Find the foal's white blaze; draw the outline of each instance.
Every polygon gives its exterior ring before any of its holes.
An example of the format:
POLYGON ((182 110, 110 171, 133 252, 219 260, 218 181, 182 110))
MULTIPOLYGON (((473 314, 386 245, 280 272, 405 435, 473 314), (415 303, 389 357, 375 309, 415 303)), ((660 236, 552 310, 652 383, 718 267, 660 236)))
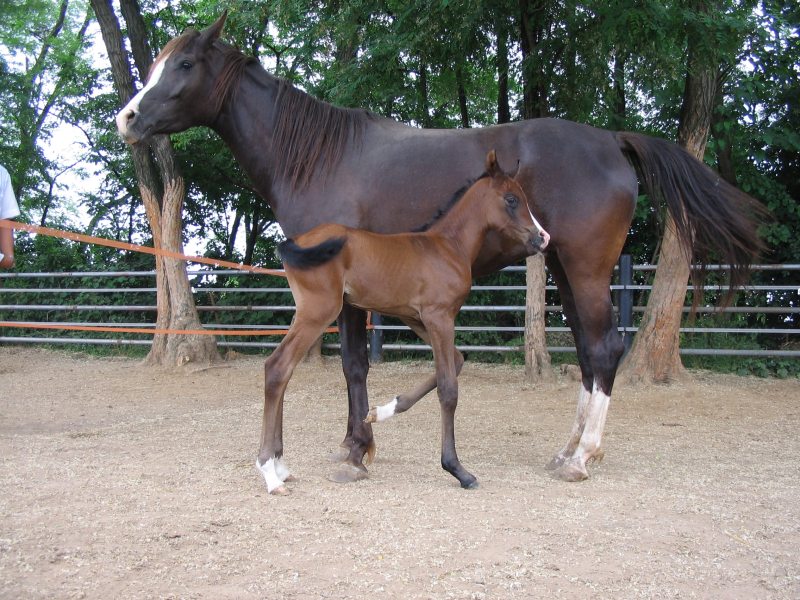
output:
POLYGON ((283 481, 278 475, 276 467, 276 458, 271 458, 262 465, 257 458, 256 465, 257 467, 264 477, 267 487, 269 493, 271 493, 278 488, 283 485, 283 481))
POLYGON ((528 206, 529 213, 532 220, 534 224, 537 228, 543 240, 541 247, 541 250, 544 250, 547 246, 550 239, 550 235, 544 229, 535 217, 528 206))
POLYGON ((155 66, 146 84, 129 102, 124 108, 119 111, 116 117, 116 122, 119 132, 124 135, 127 130, 128 116, 138 112, 140 103, 145 94, 150 90, 157 85, 163 73, 165 63, 169 55, 165 55, 155 66))
POLYGON ((376 419, 378 422, 383 421, 395 415, 396 405, 397 407, 398 400, 397 395, 392 401, 384 405, 376 407, 376 419))

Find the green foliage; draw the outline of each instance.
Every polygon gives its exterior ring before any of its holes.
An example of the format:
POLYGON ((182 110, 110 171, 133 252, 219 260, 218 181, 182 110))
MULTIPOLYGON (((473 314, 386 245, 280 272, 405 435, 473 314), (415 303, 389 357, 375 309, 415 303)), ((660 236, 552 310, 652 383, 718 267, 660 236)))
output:
MULTIPOLYGON (((338 105, 362 107, 416 126, 441 127, 482 126, 498 122, 501 63, 507 58, 509 107, 512 120, 523 116, 526 91, 538 90, 542 113, 613 129, 630 129, 674 140, 682 101, 688 36, 700 37, 702 60, 719 67, 722 86, 706 160, 767 206, 774 218, 762 228, 769 249, 764 262, 797 262, 800 255, 800 96, 798 27, 800 12, 792 3, 719 0, 704 2, 640 0, 557 2, 437 0, 369 0, 308 2, 303 0, 232 1, 226 4, 229 14, 224 38, 259 58, 266 67, 318 97, 338 105), (530 48, 523 58, 522 10, 530 24, 530 48), (465 99, 466 115, 462 115, 459 94, 465 99)), ((150 236, 128 152, 116 133, 112 118, 120 106, 104 62, 95 58, 83 29, 88 6, 85 0, 9 0, 0 5, 0 161, 10 169, 27 220, 76 228, 112 238, 147 242, 150 236), (55 156, 53 151, 66 124, 82 132, 80 149, 55 156), (70 195, 66 184, 78 176, 95 189, 70 195), (56 27, 65 6, 63 25, 56 27)), ((274 265, 275 238, 262 233, 275 218, 252 189, 220 139, 205 129, 197 129, 172 137, 187 185, 184 236, 209 256, 274 265)), ((19 271, 152 268, 152 258, 24 235, 18 238, 19 271)), ((165 3, 147 0, 140 3, 154 51, 188 26, 205 27, 220 14, 220 3, 198 0, 165 3)), ((640 197, 626 248, 636 263, 653 261, 661 233, 648 198, 640 197)), ((520 332, 458 334, 460 344, 520 345, 520 332)), ((471 313, 470 325, 522 327, 523 313, 471 313)), ((214 282, 202 277, 197 287, 275 287, 269 279, 221 277, 214 282)), ((775 338, 731 336, 709 340, 686 337, 685 343, 775 346, 775 338)), ((524 305, 524 293, 486 292, 474 293, 468 303, 524 305)), ((793 373, 792 361, 752 361, 735 358, 726 362, 757 372, 762 364, 771 374, 793 373)), ((797 316, 763 315, 737 318, 743 326, 789 327, 797 316)), ((209 291, 199 297, 200 304, 237 305, 243 296, 233 291, 209 291)), ((242 323, 285 323, 292 313, 245 312, 242 323)), ((796 273, 761 271, 753 283, 783 285, 796 281, 796 273)), ((248 301, 268 306, 286 300, 286 294, 264 291, 248 301)), ((797 306, 796 294, 781 292, 770 295, 770 306, 797 306)), ((201 313, 217 323, 234 323, 242 314, 219 312, 201 313)), ((521 276, 502 272, 478 283, 487 285, 521 276)), ((100 302, 102 294, 86 294, 81 303, 100 302)), ((550 325, 564 326, 562 315, 549 314, 550 325)), ((552 345, 570 345, 561 333, 553 337, 552 345)), ((98 313, 91 316, 98 320, 130 319, 98 313)), ((741 295, 739 305, 753 304, 754 297, 741 295)), ((519 360, 520 355, 506 352, 500 360, 519 360)), ((637 283, 648 283, 647 273, 637 273, 637 283)), ((687 357, 686 364, 713 364, 687 357)), ((387 333, 387 342, 403 337, 387 333)), ((82 287, 98 285, 87 278, 82 287)))

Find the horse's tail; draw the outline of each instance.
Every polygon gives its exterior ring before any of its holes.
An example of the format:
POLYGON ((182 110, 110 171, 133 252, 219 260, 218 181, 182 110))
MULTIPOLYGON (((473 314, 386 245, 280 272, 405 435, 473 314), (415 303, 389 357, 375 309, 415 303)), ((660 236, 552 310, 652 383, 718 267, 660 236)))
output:
POLYGON ((278 246, 278 251, 281 258, 285 265, 299 269, 304 269, 316 267, 326 263, 336 257, 341 251, 344 246, 346 241, 346 237, 330 238, 314 246, 305 248, 300 246, 292 239, 287 239, 278 246))
POLYGON ((631 160, 648 195, 655 207, 664 202, 674 222, 681 247, 692 266, 692 283, 695 289, 694 300, 695 307, 701 297, 699 293, 706 274, 705 268, 712 256, 722 263, 726 264, 731 288, 723 300, 727 303, 733 298, 734 288, 747 283, 751 265, 766 248, 757 233, 757 227, 767 214, 766 209, 757 201, 727 182, 675 143, 649 136, 628 132, 617 132, 615 136, 621 149, 631 160))

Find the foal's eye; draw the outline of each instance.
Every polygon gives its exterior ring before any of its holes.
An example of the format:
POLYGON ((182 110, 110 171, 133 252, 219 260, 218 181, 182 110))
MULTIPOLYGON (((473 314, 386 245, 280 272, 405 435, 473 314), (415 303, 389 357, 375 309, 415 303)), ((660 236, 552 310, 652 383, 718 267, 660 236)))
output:
POLYGON ((519 199, 513 193, 507 193, 504 198, 507 206, 513 209, 517 207, 519 203, 519 199))

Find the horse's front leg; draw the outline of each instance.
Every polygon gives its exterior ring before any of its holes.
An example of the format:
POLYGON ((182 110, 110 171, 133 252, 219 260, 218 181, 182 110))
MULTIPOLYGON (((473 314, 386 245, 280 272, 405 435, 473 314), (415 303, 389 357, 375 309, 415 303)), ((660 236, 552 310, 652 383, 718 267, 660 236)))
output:
POLYGON ((344 304, 338 320, 340 332, 342 364, 348 392, 348 420, 346 436, 340 447, 345 451, 337 458, 343 461, 330 478, 337 482, 349 482, 365 478, 368 472, 363 464, 365 455, 367 464, 371 463, 375 453, 375 447, 371 425, 364 421, 368 411, 368 397, 366 383, 369 367, 366 330, 366 311, 344 304))
POLYGON ((437 389, 440 403, 442 435, 441 440, 441 466, 458 480, 462 488, 469 489, 477 488, 478 484, 477 478, 465 469, 458 458, 455 445, 454 424, 454 417, 458 399, 458 384, 455 355, 457 351, 455 347, 454 323, 452 318, 446 318, 433 324, 426 321, 427 328, 430 333, 436 369, 437 389))

